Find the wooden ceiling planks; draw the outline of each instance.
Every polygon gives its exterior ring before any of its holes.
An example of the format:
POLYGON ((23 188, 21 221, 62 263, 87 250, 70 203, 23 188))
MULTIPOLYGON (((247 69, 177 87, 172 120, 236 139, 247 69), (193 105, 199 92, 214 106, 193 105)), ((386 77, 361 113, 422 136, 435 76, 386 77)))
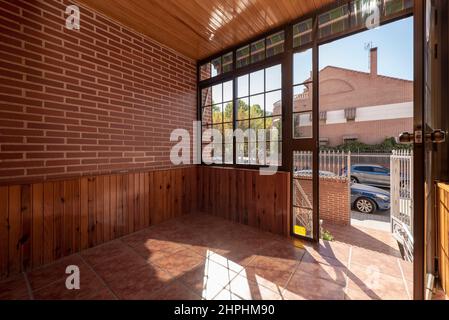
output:
POLYGON ((78 0, 78 2, 106 15, 124 25, 150 37, 178 51, 195 60, 199 60, 239 43, 246 41, 271 29, 313 12, 335 1, 333 0, 196 0, 78 0))

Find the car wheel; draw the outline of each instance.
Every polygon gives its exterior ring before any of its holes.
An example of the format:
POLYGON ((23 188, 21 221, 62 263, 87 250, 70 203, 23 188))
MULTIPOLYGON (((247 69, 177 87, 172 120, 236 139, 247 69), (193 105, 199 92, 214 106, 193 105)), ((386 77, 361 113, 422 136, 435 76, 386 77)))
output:
POLYGON ((364 213, 371 214, 375 212, 376 208, 376 204, 371 200, 367 198, 358 198, 355 203, 355 207, 359 212, 364 213))
POLYGON ((351 179, 351 183, 359 183, 359 180, 355 177, 351 176, 350 181, 351 179))

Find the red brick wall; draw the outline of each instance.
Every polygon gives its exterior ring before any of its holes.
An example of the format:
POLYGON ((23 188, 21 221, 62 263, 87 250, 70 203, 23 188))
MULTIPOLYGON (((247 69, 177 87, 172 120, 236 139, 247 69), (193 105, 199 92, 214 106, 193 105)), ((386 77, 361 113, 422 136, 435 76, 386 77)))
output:
MULTIPOLYGON (((319 209, 320 219, 327 223, 333 223, 341 225, 349 225, 350 223, 351 206, 350 201, 349 185, 347 180, 345 179, 319 178, 319 209)), ((310 202, 313 203, 313 185, 311 179, 303 178, 294 181, 293 188, 298 188, 298 185, 302 187, 310 202)), ((299 190, 294 190, 294 204, 306 203, 301 201, 302 196, 299 190)))
POLYGON ((341 225, 350 225, 350 218, 351 210, 349 186, 348 181, 344 179, 340 180, 320 178, 319 185, 319 191, 320 193, 319 198, 320 218, 326 223, 333 223, 341 225))
POLYGON ((174 144, 169 141, 171 131, 176 128, 192 129, 192 121, 196 119, 196 71, 195 62, 154 41, 128 29, 89 9, 80 6, 81 11, 80 30, 69 30, 65 28, 65 7, 73 2, 58 0, 8 1, 0 0, 0 27, 1 31, 0 54, 0 182, 16 182, 85 174, 106 173, 123 170, 169 168, 171 164, 169 157, 170 147, 174 144))

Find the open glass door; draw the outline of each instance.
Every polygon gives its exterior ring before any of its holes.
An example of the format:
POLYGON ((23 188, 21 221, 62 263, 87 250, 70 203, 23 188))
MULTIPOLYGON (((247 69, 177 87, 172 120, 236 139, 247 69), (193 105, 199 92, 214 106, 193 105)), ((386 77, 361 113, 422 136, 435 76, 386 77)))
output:
POLYGON ((446 132, 444 116, 442 98, 445 94, 442 74, 444 61, 447 62, 447 57, 442 52, 443 48, 447 48, 447 38, 441 36, 441 21, 448 20, 443 15, 445 11, 440 0, 414 1, 415 31, 415 74, 414 133, 404 133, 400 140, 414 142, 414 198, 415 202, 414 213, 414 299, 423 299, 431 297, 434 282, 436 247, 436 240, 434 184, 438 173, 437 165, 441 154, 438 150, 437 144, 445 141, 446 132))
POLYGON ((292 95, 292 158, 292 234, 297 237, 304 238, 316 241, 319 239, 319 230, 317 196, 318 192, 317 187, 317 174, 316 169, 317 159, 316 126, 314 113, 316 109, 315 102, 314 81, 315 79, 313 70, 314 48, 306 48, 293 54, 292 95))

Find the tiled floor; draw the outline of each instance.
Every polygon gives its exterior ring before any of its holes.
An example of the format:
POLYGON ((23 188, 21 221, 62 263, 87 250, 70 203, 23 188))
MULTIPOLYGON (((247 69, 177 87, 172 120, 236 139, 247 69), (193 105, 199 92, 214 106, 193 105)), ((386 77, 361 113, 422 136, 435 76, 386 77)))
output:
POLYGON ((387 232, 364 230, 360 228, 328 226, 338 241, 330 242, 323 241, 315 245, 299 242, 294 245, 291 241, 241 225, 206 215, 191 215, 179 218, 68 257, 58 262, 0 283, 0 299, 247 299, 409 299, 411 292, 411 265, 400 260, 398 250, 387 232), (64 271, 68 265, 77 265, 80 270, 81 282, 79 290, 67 290, 65 284, 67 275, 64 271))

